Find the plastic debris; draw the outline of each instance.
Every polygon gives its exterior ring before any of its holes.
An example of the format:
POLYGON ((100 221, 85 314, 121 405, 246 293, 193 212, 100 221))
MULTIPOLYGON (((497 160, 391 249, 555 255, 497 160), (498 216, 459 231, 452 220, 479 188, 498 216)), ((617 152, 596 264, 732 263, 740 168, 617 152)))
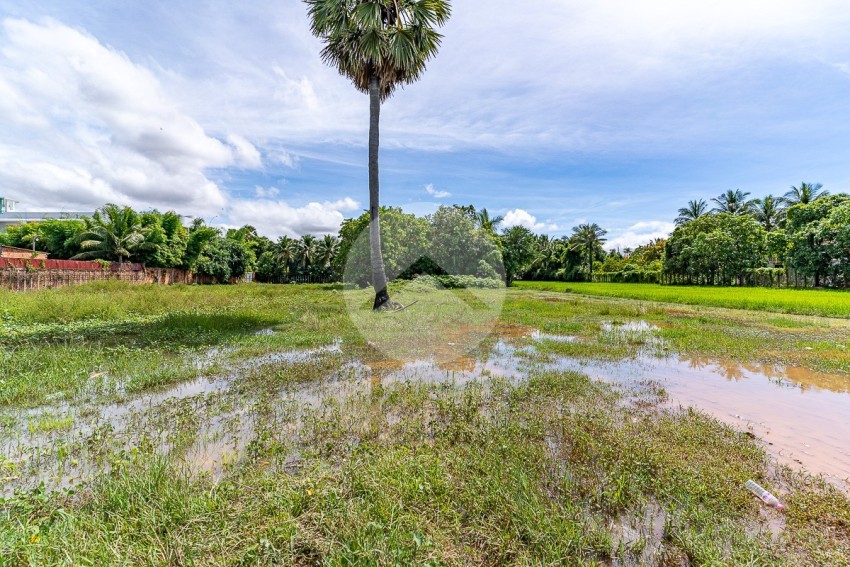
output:
POLYGON ((754 494, 766 504, 782 511, 784 507, 775 496, 752 480, 748 480, 744 486, 754 494))

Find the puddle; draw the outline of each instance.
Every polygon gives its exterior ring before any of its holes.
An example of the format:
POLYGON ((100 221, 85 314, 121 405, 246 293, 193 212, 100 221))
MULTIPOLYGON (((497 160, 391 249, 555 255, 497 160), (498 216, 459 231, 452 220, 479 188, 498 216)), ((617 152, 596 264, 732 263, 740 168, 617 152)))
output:
POLYGON ((534 341, 548 341, 564 343, 570 343, 575 342, 579 339, 575 336, 567 335, 559 335, 546 333, 536 330, 529 335, 534 341))
POLYGON ((850 376, 820 373, 797 367, 778 368, 768 365, 735 363, 730 361, 682 357, 658 358, 639 355, 636 359, 617 362, 584 361, 566 358, 559 359, 556 364, 561 369, 578 371, 607 382, 634 385, 650 380, 656 381, 667 391, 669 407, 693 406, 743 431, 749 431, 766 442, 766 449, 781 462, 817 474, 824 474, 848 488, 850 475, 850 376))

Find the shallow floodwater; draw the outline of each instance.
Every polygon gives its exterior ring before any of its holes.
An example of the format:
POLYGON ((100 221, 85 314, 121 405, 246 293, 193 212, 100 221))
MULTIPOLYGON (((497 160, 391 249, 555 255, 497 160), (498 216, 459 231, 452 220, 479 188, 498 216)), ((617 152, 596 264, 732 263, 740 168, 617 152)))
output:
MULTIPOLYGON (((519 383, 535 368, 579 371, 596 379, 639 390, 649 381, 660 384, 667 393, 669 407, 695 407, 764 441, 766 449, 781 462, 829 477, 836 484, 850 489, 850 375, 836 375, 813 372, 802 368, 737 363, 727 360, 678 356, 660 357, 645 355, 613 362, 557 357, 534 362, 534 346, 514 347, 512 340, 570 342, 582 340, 571 336, 546 334, 528 328, 496 329, 499 338, 487 356, 472 356, 450 361, 419 360, 410 362, 386 361, 368 364, 345 360, 340 343, 308 350, 271 353, 232 364, 224 375, 194 380, 108 405, 66 405, 12 412, 21 425, 0 441, 0 463, 18 463, 14 469, 0 469, 0 495, 9 495, 17 487, 32 486, 42 481, 53 487, 68 486, 75 479, 86 478, 106 467, 80 455, 79 459, 50 458, 74 444, 86 445, 90 437, 107 434, 121 446, 132 448, 144 434, 153 437, 166 453, 173 444, 168 435, 178 429, 181 414, 197 421, 197 439, 182 453, 193 468, 219 476, 229 463, 238 461, 246 446, 255 436, 255 420, 249 409, 250 399, 240 398, 233 388, 250 369, 267 364, 292 364, 328 356, 340 356, 339 372, 326 380, 280 390, 280 426, 296 436, 298 427, 298 406, 317 407, 330 398, 340 400, 367 394, 376 381, 386 385, 399 382, 438 382, 458 385, 495 376, 519 383), (47 433, 26 429, 43 414, 74 417, 71 430, 47 433)), ((643 333, 650 346, 655 329, 642 321, 621 325, 603 325, 603 332, 630 340, 643 333)))

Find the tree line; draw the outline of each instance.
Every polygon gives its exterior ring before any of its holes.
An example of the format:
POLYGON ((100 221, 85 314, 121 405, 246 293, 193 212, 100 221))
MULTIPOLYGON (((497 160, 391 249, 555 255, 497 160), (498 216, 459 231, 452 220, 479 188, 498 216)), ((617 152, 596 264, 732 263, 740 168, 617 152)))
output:
POLYGON ((334 235, 320 238, 310 235, 296 238, 283 237, 275 242, 258 234, 253 226, 225 230, 210 226, 202 219, 196 218, 186 225, 180 215, 173 211, 162 213, 157 210, 138 212, 130 207, 107 204, 91 216, 80 219, 52 219, 12 226, 0 235, 0 244, 47 252, 53 259, 92 260, 108 262, 134 262, 150 267, 187 269, 226 282, 241 278, 248 272, 254 272, 260 281, 287 281, 298 278, 314 281, 328 281, 333 279, 332 264, 340 243, 334 235))
POLYGON ((850 281, 850 197, 846 194, 830 195, 820 184, 802 183, 781 196, 768 195, 759 199, 750 199, 750 193, 739 190, 730 190, 712 200, 713 208, 704 200, 691 201, 679 211, 676 228, 666 242, 663 265, 663 276, 676 283, 719 285, 771 284, 793 275, 816 286, 846 287, 850 281))

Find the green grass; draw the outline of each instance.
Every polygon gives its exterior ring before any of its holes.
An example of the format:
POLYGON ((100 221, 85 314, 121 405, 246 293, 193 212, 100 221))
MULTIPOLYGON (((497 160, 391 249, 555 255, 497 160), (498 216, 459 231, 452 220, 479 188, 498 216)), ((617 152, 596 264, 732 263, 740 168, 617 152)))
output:
POLYGON ((517 281, 516 286, 521 289, 563 292, 595 296, 625 298, 659 302, 741 309, 805 315, 850 318, 850 292, 834 290, 780 289, 749 287, 664 286, 652 284, 577 283, 517 281))
MULTIPOLYGON (((7 454, 0 442, 0 480, 34 475, 78 477, 88 465, 104 471, 92 481, 64 491, 24 490, 0 503, 0 565, 103 564, 199 564, 456 565, 545 564, 846 565, 850 556, 850 499, 829 484, 773 463, 757 441, 696 410, 663 408, 664 390, 657 385, 631 391, 593 381, 581 374, 541 368, 536 364, 562 354, 589 360, 618 360, 649 352, 670 352, 784 363, 850 373, 850 327, 836 320, 553 293, 519 288, 507 291, 496 334, 515 346, 528 367, 515 382, 482 375, 464 385, 419 379, 385 380, 398 367, 376 343, 422 337, 430 351, 460 333, 454 294, 422 291, 409 315, 357 312, 352 323, 342 291, 330 286, 132 286, 110 283, 29 294, 2 295, 0 435, 11 440, 16 430, 52 439, 29 454, 7 454), (228 387, 135 409, 119 431, 100 411, 104 404, 208 374, 228 381, 228 387), (779 494, 788 505, 783 533, 772 535, 759 505, 741 486, 750 477, 779 494), (222 465, 218 470, 201 467, 194 450, 221 445, 222 465), (15 410, 59 399, 71 405, 25 418, 15 410), (295 360, 269 358, 277 353, 338 345, 295 360), (531 339, 531 330, 575 337, 573 342, 531 339), (210 348, 222 349, 210 366, 199 367, 196 360, 210 348), (651 332, 632 330, 625 324, 643 321, 655 325, 651 332), (626 523, 638 526, 636 537, 622 537, 626 523)), ((472 310, 498 298, 487 294, 466 303, 472 310)), ((487 318, 466 325, 474 335, 487 318)))

